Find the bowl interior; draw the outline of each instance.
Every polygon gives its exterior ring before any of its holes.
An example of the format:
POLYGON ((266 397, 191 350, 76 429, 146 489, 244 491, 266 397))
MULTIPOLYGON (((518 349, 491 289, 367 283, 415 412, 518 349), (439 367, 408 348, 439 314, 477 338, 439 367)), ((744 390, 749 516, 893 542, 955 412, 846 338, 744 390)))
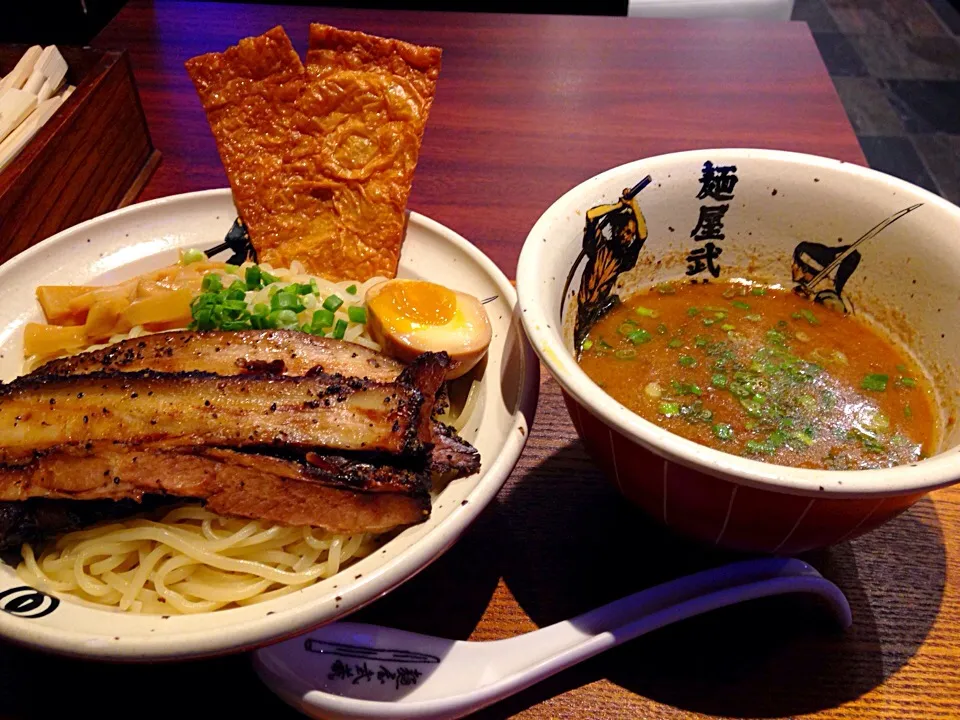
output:
MULTIPOLYGON (((585 390, 593 384, 575 363, 573 335, 579 308, 578 288, 592 248, 585 244, 585 227, 598 207, 618 202, 626 189, 641 186, 635 197, 649 234, 641 248, 610 242, 620 254, 611 273, 617 277, 611 292, 625 298, 640 288, 670 279, 750 279, 791 288, 802 285, 882 328, 914 355, 932 376, 942 417, 941 455, 954 453, 960 443, 960 432, 955 423, 960 376, 956 360, 960 286, 960 246, 956 242, 960 210, 940 198, 889 176, 845 163, 798 154, 756 150, 702 150, 657 157, 616 168, 584 182, 559 199, 540 219, 528 237, 517 272, 520 302, 534 346, 567 389, 644 443, 690 464, 694 451, 669 433, 637 417, 604 394, 585 390), (839 263, 853 270, 837 281, 839 263)), ((711 451, 704 456, 719 471, 737 475, 750 466, 755 473, 802 479, 803 471, 781 468, 711 451)), ((939 457, 921 463, 933 468, 939 457)))
MULTIPOLYGON (((398 274, 444 283, 456 276, 458 289, 482 298, 496 297, 486 305, 494 335, 483 373, 481 401, 462 435, 479 449, 482 459, 481 474, 451 482, 435 498, 429 521, 407 529, 372 554, 329 579, 292 594, 255 605, 191 616, 142 616, 82 606, 63 597, 60 602, 25 588, 9 564, 0 568, 0 635, 25 643, 69 654, 128 659, 166 658, 204 655, 252 646, 333 620, 380 596, 422 568, 451 545, 500 488, 520 454, 536 402, 538 365, 525 341, 514 311, 515 295, 510 283, 489 259, 451 230, 415 213, 410 218, 398 274)), ((99 284, 115 282, 176 261, 178 248, 210 248, 220 242, 236 216, 229 191, 218 190, 167 198, 122 210, 65 231, 0 267, 0 379, 8 380, 21 373, 23 326, 43 319, 33 292, 41 284, 99 284)))

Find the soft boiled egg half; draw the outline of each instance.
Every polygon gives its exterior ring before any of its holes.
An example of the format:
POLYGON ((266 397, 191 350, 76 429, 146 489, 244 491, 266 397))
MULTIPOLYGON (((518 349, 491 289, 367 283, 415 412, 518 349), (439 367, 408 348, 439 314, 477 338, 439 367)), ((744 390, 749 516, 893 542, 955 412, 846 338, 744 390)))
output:
POLYGON ((492 337, 491 326, 484 307, 476 297, 425 281, 409 279, 392 279, 370 288, 367 293, 368 329, 375 340, 380 343, 386 353, 404 362, 410 362, 424 352, 446 352, 452 361, 445 377, 452 379, 462 376, 473 368, 486 353, 492 337))

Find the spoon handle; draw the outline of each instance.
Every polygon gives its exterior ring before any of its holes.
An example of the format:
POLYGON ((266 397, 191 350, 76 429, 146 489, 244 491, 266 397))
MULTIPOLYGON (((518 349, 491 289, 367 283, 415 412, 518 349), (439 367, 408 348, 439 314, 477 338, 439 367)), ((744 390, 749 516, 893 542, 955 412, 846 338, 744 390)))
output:
POLYGON ((851 623, 850 607, 840 590, 807 564, 797 560, 769 558, 736 563, 675 580, 634 594, 574 618, 516 638, 489 642, 454 641, 381 627, 347 622, 332 624, 311 633, 258 651, 253 658, 261 678, 286 701, 310 716, 343 720, 402 719, 438 720, 462 717, 530 686, 585 659, 665 625, 740 602, 784 593, 805 592, 825 598, 843 628, 851 623))
POLYGON ((631 595, 573 618, 529 634, 488 644, 501 660, 502 679, 495 684, 502 689, 504 684, 512 686, 513 692, 603 651, 669 624, 720 608, 758 598, 797 592, 816 594, 826 600, 842 628, 847 628, 852 622, 851 610, 842 592, 806 563, 793 559, 766 558, 737 563, 691 575, 631 595))

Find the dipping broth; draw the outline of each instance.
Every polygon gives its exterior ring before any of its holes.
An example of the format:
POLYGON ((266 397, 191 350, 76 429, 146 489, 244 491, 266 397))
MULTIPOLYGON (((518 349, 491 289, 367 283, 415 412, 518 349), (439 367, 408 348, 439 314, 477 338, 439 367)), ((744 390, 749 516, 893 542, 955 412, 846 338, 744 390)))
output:
POLYGON ((930 381, 915 361, 887 338, 854 317, 827 308, 787 290, 733 283, 666 283, 617 305, 594 325, 582 345, 579 362, 583 370, 611 396, 641 416, 681 436, 713 448, 769 462, 798 467, 846 470, 888 467, 914 462, 934 452, 938 426, 930 381))

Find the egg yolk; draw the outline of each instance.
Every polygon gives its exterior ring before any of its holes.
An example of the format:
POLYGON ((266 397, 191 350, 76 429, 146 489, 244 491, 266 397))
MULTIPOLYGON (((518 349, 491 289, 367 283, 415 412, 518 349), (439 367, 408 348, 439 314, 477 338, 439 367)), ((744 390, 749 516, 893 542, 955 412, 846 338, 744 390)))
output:
POLYGON ((411 280, 402 282, 393 282, 369 301, 370 309, 380 317, 402 319, 408 321, 413 329, 423 326, 438 326, 448 324, 453 318, 456 310, 457 300, 454 292, 442 286, 425 281, 411 280))

